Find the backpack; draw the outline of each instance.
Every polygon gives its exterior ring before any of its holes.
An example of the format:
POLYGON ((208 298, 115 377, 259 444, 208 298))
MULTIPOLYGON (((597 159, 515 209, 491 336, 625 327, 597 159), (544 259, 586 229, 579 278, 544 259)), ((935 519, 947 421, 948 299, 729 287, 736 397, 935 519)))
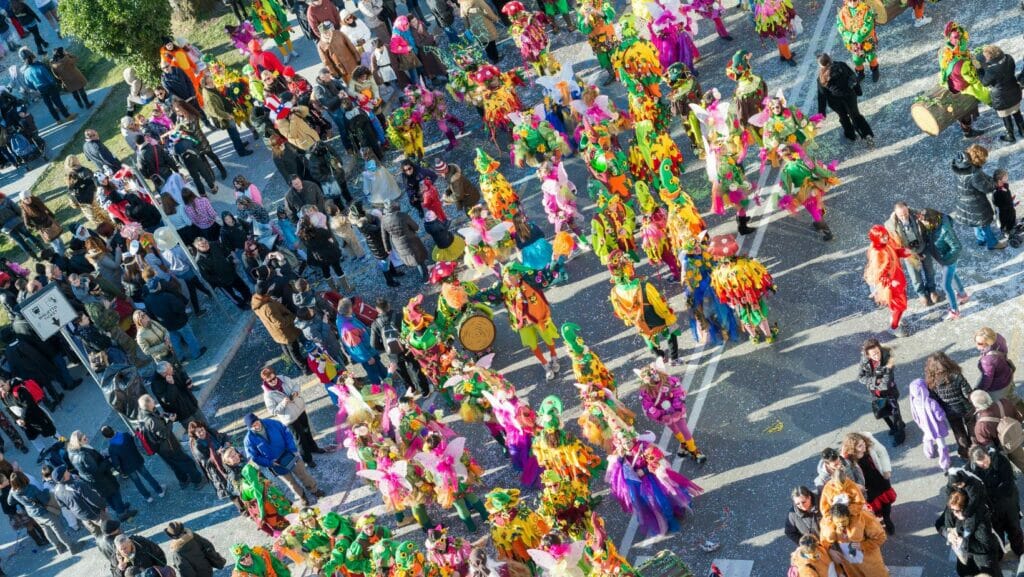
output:
POLYGON ((1024 444, 1024 428, 1022 428, 1021 422, 1012 417, 1006 416, 1002 404, 996 402, 1000 415, 998 419, 994 417, 981 417, 978 422, 993 422, 997 423, 997 436, 999 444, 1004 452, 1008 453, 1016 450, 1024 444))
POLYGON ((24 387, 23 388, 28 391, 34 402, 38 404, 43 401, 44 397, 43 391, 37 382, 31 379, 25 379, 15 389, 24 387))
POLYGON ((399 339, 400 333, 390 318, 386 317, 382 319, 381 330, 381 338, 385 352, 394 355, 399 355, 403 354, 403 349, 399 339))
POLYGON ((19 159, 23 159, 35 154, 36 148, 22 133, 14 133, 10 138, 8 143, 14 153, 19 159))

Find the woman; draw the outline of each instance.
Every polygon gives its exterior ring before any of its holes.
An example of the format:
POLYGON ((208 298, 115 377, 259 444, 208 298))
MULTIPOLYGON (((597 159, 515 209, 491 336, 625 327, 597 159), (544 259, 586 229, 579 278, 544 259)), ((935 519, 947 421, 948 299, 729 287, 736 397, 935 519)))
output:
POLYGON ((432 251, 432 261, 437 262, 461 262, 465 249, 465 241, 460 235, 452 233, 449 229, 447 222, 440 219, 433 210, 427 209, 424 215, 424 229, 432 239, 435 245, 432 251))
POLYGON ((86 248, 86 258, 100 277, 119 289, 122 283, 122 270, 119 263, 120 259, 120 253, 111 254, 103 240, 90 238, 85 242, 86 248))
POLYGON ((7 502, 13 506, 20 505, 25 511, 42 529, 50 543, 53 544, 59 554, 68 553, 75 556, 80 550, 77 541, 66 532, 58 503, 51 493, 32 484, 24 473, 20 471, 14 471, 9 478, 11 488, 7 502))
POLYGON ((312 455, 326 452, 317 445, 310 426, 305 403, 301 393, 301 387, 299 383, 286 377, 280 376, 271 367, 265 367, 261 372, 264 405, 273 417, 290 428, 299 444, 300 451, 303 461, 310 467, 316 467, 312 455))
POLYGON ((46 440, 56 436, 56 428, 48 413, 41 407, 22 380, 4 373, 0 373, 0 400, 15 418, 18 425, 25 433, 29 440, 37 450, 45 449, 46 440))
POLYGON ((220 173, 220 180, 227 179, 227 172, 219 157, 215 154, 202 128, 202 111, 191 103, 182 99, 175 97, 172 102, 172 108, 176 124, 176 128, 196 140, 199 144, 198 150, 200 154, 215 165, 220 173))
POLYGON ((307 255, 307 262, 320 268, 331 289, 337 291, 339 282, 344 286, 348 284, 341 266, 341 252, 337 242, 332 233, 328 230, 314 225, 308 216, 303 216, 298 231, 298 237, 306 247, 307 255))
POLYGON ((965 490, 958 488, 950 492, 945 510, 936 523, 936 529, 946 540, 956 557, 956 571, 960 577, 971 577, 986 573, 993 576, 1001 575, 1000 561, 1003 555, 1002 545, 992 529, 987 509, 984 505, 979 509, 971 512, 971 499, 965 490))
POLYGON ((829 550, 823 545, 815 535, 805 535, 798 540, 798 547, 791 555, 791 567, 796 570, 795 576, 790 569, 790 577, 828 577, 832 563, 829 550))
POLYGON ((399 210, 398 202, 391 202, 388 207, 381 221, 381 227, 385 248, 394 251, 405 266, 415 267, 419 270, 423 284, 429 280, 429 272, 426 265, 427 253, 425 246, 417 234, 419 228, 415 221, 407 214, 399 210))
POLYGON ((949 303, 949 311, 945 319, 954 320, 960 318, 959 307, 970 299, 962 281, 957 273, 957 264, 962 245, 954 229, 952 219, 947 215, 932 209, 925 209, 920 217, 922 226, 928 238, 928 251, 935 261, 946 267, 943 275, 946 295, 949 303), (954 285, 958 290, 954 292, 954 285))
POLYGON ((181 204, 176 200, 172 194, 166 192, 161 194, 158 199, 161 204, 163 211, 168 223, 173 226, 184 243, 188 246, 198 235, 198 231, 186 213, 181 204))
POLYGON ((464 20, 468 29, 475 31, 474 35, 478 36, 477 41, 485 44, 485 51, 488 59, 494 64, 498 63, 501 58, 496 46, 496 41, 500 38, 495 24, 500 20, 486 0, 459 0, 458 5, 460 15, 464 20))
POLYGON ((63 255, 65 247, 60 237, 63 230, 62 226, 56 219, 54 214, 44 202, 38 198, 33 196, 30 188, 21 192, 19 204, 22 214, 23 223, 29 230, 37 233, 44 241, 49 243, 56 254, 63 255))
POLYGON ((367 212, 360 201, 356 201, 349 208, 348 218, 350 223, 357 228, 365 239, 371 256, 377 261, 378 269, 381 270, 388 288, 400 286, 396 278, 399 274, 390 258, 383 239, 383 233, 379 216, 367 212))
POLYGON ((973 390, 963 375, 959 365, 944 352, 939 351, 927 356, 924 367, 924 379, 927 386, 942 407, 957 444, 957 451, 961 458, 968 459, 968 450, 972 443, 970 431, 974 428, 970 418, 974 410, 968 397, 973 390))
POLYGON ((143 353, 149 356, 156 362, 164 361, 171 363, 177 370, 181 365, 177 358, 170 339, 170 334, 168 330, 142 310, 136 310, 133 314, 132 319, 136 329, 136 341, 143 353))
POLYGON ((553 248, 541 229, 535 224, 529 221, 524 212, 519 212, 513 218, 515 245, 519 252, 521 261, 528 269, 539 270, 551 265, 553 258, 553 248))
POLYGON ((232 446, 227 435, 210 428, 201 421, 190 421, 187 430, 190 448, 193 456, 207 478, 215 488, 219 499, 227 499, 231 494, 229 481, 227 477, 227 469, 221 459, 221 448, 232 446))
POLYGON ((105 455, 89 445, 89 439, 82 431, 76 430, 69 436, 66 446, 69 464, 77 471, 79 479, 100 494, 109 506, 117 513, 120 520, 125 521, 138 514, 123 498, 119 482, 114 473, 114 467, 110 459, 105 455))
POLYGON ((309 180, 309 175, 306 163, 304 158, 295 147, 288 142, 285 138, 276 134, 270 138, 270 149, 272 156, 272 160, 280 175, 288 186, 291 182, 291 175, 298 175, 305 180, 309 180))
POLYGON ((189 188, 185 188, 182 192, 184 204, 184 212, 195 228, 195 237, 201 236, 208 239, 218 239, 220 234, 220 226, 217 220, 217 214, 208 198, 197 194, 189 188))
POLYGON ((53 58, 51 62, 51 68, 54 75, 60 82, 64 90, 71 93, 78 106, 83 109, 92 107, 94 103, 89 100, 86 90, 87 79, 77 66, 78 57, 65 51, 64 47, 57 47, 54 52, 53 58))
POLYGON ((877 339, 869 338, 863 344, 858 380, 864 385, 872 395, 871 407, 876 419, 883 419, 889 427, 889 433, 893 438, 893 447, 901 445, 905 440, 905 432, 906 426, 901 416, 898 400, 900 395, 894 378, 894 360, 890 349, 882 346, 877 339))
POLYGON ((988 392, 994 401, 1004 398, 1009 398, 1016 402, 1016 397, 1012 386, 1015 367, 1009 359, 1007 343, 1004 337, 988 327, 983 327, 975 333, 975 344, 980 356, 977 364, 981 376, 974 389, 988 392))
POLYGON ((991 100, 990 106, 995 110, 1003 123, 1006 133, 998 138, 1003 142, 1012 143, 1016 142, 1014 131, 1014 122, 1022 137, 1024 137, 1024 117, 1019 109, 1022 98, 1022 91, 1015 74, 1015 63, 1013 57, 1003 52, 1000 47, 993 45, 987 45, 982 48, 984 59, 983 67, 980 71, 982 84, 988 87, 991 100))
POLYGON ((832 507, 830 515, 822 519, 821 528, 821 542, 829 549, 835 548, 840 556, 839 564, 845 572, 846 577, 889 577, 889 572, 882 557, 880 548, 887 538, 885 531, 875 516, 866 512, 853 514, 845 504, 837 504, 832 507))
POLYGON ((894 532, 895 528, 891 518, 891 506, 897 497, 890 481, 892 471, 891 463, 888 453, 882 445, 878 443, 870 433, 859 433, 853 432, 847 434, 842 443, 840 451, 843 457, 859 466, 863 476, 867 506, 875 515, 880 516, 886 531, 891 536, 894 532))
POLYGON ((19 206, 14 199, 0 192, 0 230, 13 241, 28 255, 37 260, 39 255, 45 248, 41 240, 29 231, 24 224, 19 206))
POLYGON ((858 136, 866 141, 869 146, 874 146, 874 135, 872 129, 858 108, 858 98, 862 93, 860 82, 853 71, 846 63, 833 61, 826 52, 817 57, 819 65, 817 91, 818 99, 818 114, 826 116, 826 105, 837 113, 846 140, 855 141, 858 136))
POLYGON ((988 158, 988 149, 974 143, 963 152, 956 154, 951 165, 957 188, 957 207, 953 217, 959 223, 973 228, 978 246, 984 246, 989 250, 1004 250, 1008 244, 1005 240, 998 240, 991 226, 994 219, 994 211, 988 197, 995 191, 994 180, 982 170, 988 158))
POLYGON ((32 35, 39 55, 44 56, 47 54, 46 49, 50 45, 42 37, 39 30, 39 24, 41 20, 37 14, 28 6, 24 0, 10 0, 10 14, 20 23, 22 27, 32 35))
POLYGON ((819 509, 817 496, 807 486, 799 486, 794 489, 791 495, 793 506, 787 517, 784 534, 798 546, 805 537, 810 536, 816 539, 820 534, 821 513, 819 509))
POLYGON ((337 200, 331 198, 327 203, 327 207, 328 224, 332 233, 343 242, 344 247, 352 258, 361 260, 367 257, 358 236, 347 216, 339 205, 337 200))
POLYGON ((76 155, 69 155, 64 161, 65 181, 68 192, 68 198, 72 206, 80 210, 90 227, 95 228, 101 223, 111 221, 110 217, 106 211, 101 207, 97 193, 97 185, 94 173, 86 167, 82 166, 76 155))

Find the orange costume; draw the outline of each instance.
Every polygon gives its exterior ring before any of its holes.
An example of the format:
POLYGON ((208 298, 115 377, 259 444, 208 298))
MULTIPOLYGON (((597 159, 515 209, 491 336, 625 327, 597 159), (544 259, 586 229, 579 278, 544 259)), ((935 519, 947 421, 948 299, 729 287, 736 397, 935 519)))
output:
POLYGON ((203 106, 203 95, 200 86, 200 81, 205 71, 205 67, 202 66, 198 51, 189 45, 183 47, 177 45, 172 42, 166 42, 160 49, 160 55, 161 61, 167 62, 176 67, 181 69, 189 78, 193 85, 199 105, 203 106), (168 49, 167 44, 171 44, 174 48, 168 49))
POLYGON ((890 236, 883 225, 874 225, 868 235, 871 244, 867 252, 867 265, 864 272, 864 279, 874 290, 873 297, 878 304, 888 306, 891 311, 891 329, 896 330, 899 326, 901 318, 908 305, 906 290, 906 279, 899 259, 911 257, 911 253, 899 244, 898 240, 890 236))

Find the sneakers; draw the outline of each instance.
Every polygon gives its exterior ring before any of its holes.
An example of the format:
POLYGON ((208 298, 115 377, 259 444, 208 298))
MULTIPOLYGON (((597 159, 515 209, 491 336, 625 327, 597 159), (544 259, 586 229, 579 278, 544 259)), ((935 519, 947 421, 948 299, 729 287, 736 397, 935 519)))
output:
POLYGON ((545 368, 545 379, 548 381, 553 381, 556 375, 550 364, 545 368))
POLYGON ((916 20, 915 18, 914 25, 915 28, 919 28, 928 24, 933 20, 929 17, 925 16, 916 20))
POLYGON ((951 321, 949 320, 957 320, 961 316, 959 312, 952 309, 949 309, 943 320, 951 321))
POLYGON ((149 496, 151 497, 146 497, 145 500, 148 503, 153 503, 154 501, 153 497, 149 496))
POLYGON ((553 357, 551 360, 549 367, 557 374, 560 372, 560 365, 557 358, 553 357))
POLYGON ((909 336, 907 332, 902 325, 895 328, 890 328, 889 333, 896 338, 909 336))
POLYGON ((1005 240, 1000 240, 996 245, 990 248, 987 249, 989 250, 1001 250, 1005 249, 1008 245, 1007 241, 1004 239, 1005 240))
POLYGON ((162 490, 157 493, 157 497, 161 498, 165 497, 166 494, 164 490, 162 490))
POLYGON ((970 297, 968 293, 963 293, 957 296, 957 300, 958 304, 962 305, 968 302, 970 297))

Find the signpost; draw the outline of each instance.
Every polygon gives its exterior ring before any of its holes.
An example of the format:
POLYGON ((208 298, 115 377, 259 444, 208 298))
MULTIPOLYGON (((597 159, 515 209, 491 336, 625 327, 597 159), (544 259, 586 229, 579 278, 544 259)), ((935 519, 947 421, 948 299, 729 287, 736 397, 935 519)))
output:
POLYGON ((19 311, 41 340, 46 340, 59 332, 65 339, 70 347, 75 353, 82 365, 87 369, 97 386, 101 386, 100 378, 93 369, 91 364, 77 344, 72 338, 66 327, 70 323, 74 321, 77 316, 75 309, 60 290, 56 283, 51 283, 27 299, 21 305, 19 311))

